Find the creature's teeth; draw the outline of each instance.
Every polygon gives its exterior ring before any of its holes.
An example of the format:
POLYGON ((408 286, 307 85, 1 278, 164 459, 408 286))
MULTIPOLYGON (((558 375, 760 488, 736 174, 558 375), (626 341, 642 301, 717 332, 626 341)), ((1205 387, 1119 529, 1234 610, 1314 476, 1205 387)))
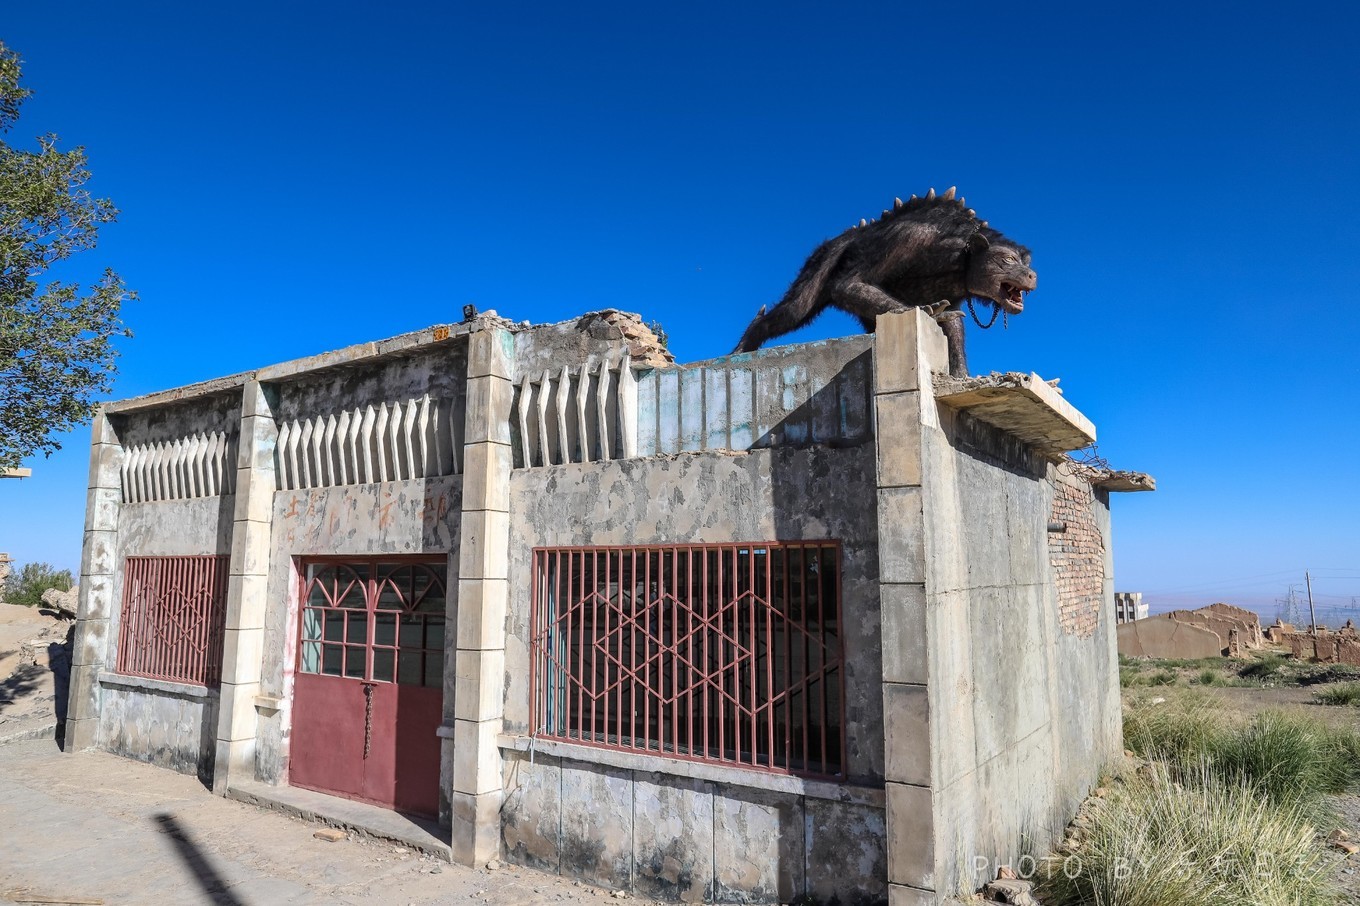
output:
POLYGON ((896 197, 894 201, 894 209, 903 207, 903 201, 900 197, 896 197))
POLYGON ((935 198, 936 194, 934 189, 935 188, 931 187, 928 192, 927 196, 925 196, 927 200, 931 200, 935 198))
POLYGON ((956 186, 952 186, 944 192, 942 196, 943 200, 952 200, 955 196, 956 190, 956 186))

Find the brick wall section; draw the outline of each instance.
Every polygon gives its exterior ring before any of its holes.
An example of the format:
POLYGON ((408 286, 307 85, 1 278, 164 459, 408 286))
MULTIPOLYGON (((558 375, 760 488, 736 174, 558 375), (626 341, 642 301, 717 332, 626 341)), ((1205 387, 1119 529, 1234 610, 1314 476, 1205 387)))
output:
POLYGON ((1103 597, 1104 567, 1104 541, 1092 515, 1093 497, 1090 488, 1084 485, 1079 486, 1060 481, 1055 484, 1051 522, 1065 524, 1065 530, 1048 533, 1050 561, 1055 571, 1059 608, 1060 626, 1065 633, 1083 638, 1091 637, 1098 625, 1103 597))

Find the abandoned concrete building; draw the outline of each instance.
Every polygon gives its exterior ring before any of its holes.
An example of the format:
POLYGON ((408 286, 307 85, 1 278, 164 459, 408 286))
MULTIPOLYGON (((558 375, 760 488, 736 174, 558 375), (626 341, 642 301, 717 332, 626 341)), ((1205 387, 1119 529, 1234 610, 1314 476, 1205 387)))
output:
POLYGON ((266 803, 300 794, 405 820, 467 865, 497 858, 663 899, 782 903, 803 892, 908 906, 975 889, 1003 863, 1053 844, 1105 761, 1121 752, 1108 494, 1148 487, 1139 476, 1074 466, 1063 454, 1093 442, 1095 428, 1051 386, 1031 374, 951 380, 939 326, 915 310, 880 317, 876 333, 675 365, 636 317, 608 311, 553 325, 518 325, 490 315, 105 406, 95 422, 67 741, 197 774, 218 793, 266 803))

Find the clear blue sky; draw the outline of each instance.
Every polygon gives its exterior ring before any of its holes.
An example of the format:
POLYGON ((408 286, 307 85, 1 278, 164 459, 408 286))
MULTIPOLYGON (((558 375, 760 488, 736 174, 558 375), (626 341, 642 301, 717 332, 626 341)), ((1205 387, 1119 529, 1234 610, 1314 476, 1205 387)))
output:
MULTIPOLYGON (((10 142, 51 131, 88 148, 98 193, 112 197, 124 213, 76 270, 86 280, 112 264, 143 297, 125 311, 136 338, 125 343, 115 397, 132 396, 455 319, 467 301, 516 319, 555 320, 610 305, 662 321, 681 362, 727 353, 758 306, 775 302, 818 241, 909 193, 955 185, 992 225, 1032 248, 1041 285, 1008 330, 969 333, 972 370, 1026 370, 1061 379, 1068 398, 1099 425, 1100 450, 1115 466, 1153 472, 1161 490, 1113 499, 1117 586, 1147 592, 1154 606, 1203 600, 1268 601, 1314 568, 1319 599, 1341 604, 1360 593, 1360 405, 1357 401, 1360 263, 1359 13, 1343 4, 1282 4, 1196 11, 1192 5, 915 4, 629 4, 109 3, 7 4, 0 37, 23 55, 30 99, 10 142)), ((74 431, 28 481, 0 481, 0 550, 74 569, 79 561, 89 431, 74 431)), ((835 314, 801 335, 808 340, 858 329, 835 314)))

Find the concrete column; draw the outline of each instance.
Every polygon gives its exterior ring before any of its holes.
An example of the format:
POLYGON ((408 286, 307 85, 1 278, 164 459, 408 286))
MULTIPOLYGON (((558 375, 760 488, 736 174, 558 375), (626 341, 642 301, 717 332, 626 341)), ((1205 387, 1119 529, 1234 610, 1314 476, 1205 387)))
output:
POLYGON ((79 618, 74 639, 64 747, 67 752, 91 748, 97 741, 99 687, 97 677, 117 649, 110 637, 113 614, 119 603, 114 599, 118 518, 122 501, 120 473, 123 452, 107 416, 100 410, 93 420, 86 515, 79 583, 78 612, 79 618))
POLYGON ((934 812, 932 777, 926 577, 925 524, 923 505, 923 426, 934 407, 931 368, 947 367, 947 352, 940 328, 917 309, 878 317, 874 345, 874 372, 883 671, 888 874, 891 905, 918 906, 936 901, 934 812))
POLYGON ((456 640, 452 701, 446 683, 444 740, 447 777, 454 860, 472 866, 497 857, 500 847, 501 761, 496 739, 503 726, 505 624, 508 595, 509 483, 512 464, 509 427, 511 419, 513 336, 500 328, 486 328, 470 334, 465 432, 463 502, 460 545, 456 640))
POLYGON ((263 386, 253 379, 244 384, 235 499, 213 787, 221 795, 237 780, 254 780, 257 725, 255 701, 260 692, 273 496, 276 489, 274 454, 278 430, 263 386))

